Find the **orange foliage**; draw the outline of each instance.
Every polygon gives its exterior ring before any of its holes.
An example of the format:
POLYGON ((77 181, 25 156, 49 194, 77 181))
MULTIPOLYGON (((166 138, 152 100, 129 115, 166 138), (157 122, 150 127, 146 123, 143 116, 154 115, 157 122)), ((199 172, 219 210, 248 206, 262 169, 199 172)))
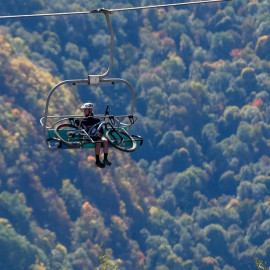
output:
POLYGON ((215 258, 209 257, 206 257, 202 258, 202 265, 205 267, 207 267, 207 269, 213 269, 213 270, 217 268, 215 267, 219 265, 218 264, 215 258))
POLYGON ((139 205, 137 205, 136 209, 141 213, 143 214, 144 212, 143 208, 139 205))
POLYGON ((92 214, 94 209, 89 202, 86 201, 83 205, 82 208, 82 215, 90 215, 92 214))
POLYGON ((144 266, 145 258, 145 256, 143 252, 139 251, 137 253, 138 258, 137 263, 137 267, 138 269, 144 266))
POLYGON ((12 109, 12 116, 17 118, 18 116, 19 118, 20 112, 17 108, 16 108, 14 109, 12 109))
POLYGON ((23 124, 28 124, 29 126, 29 123, 34 122, 34 120, 33 116, 29 113, 27 111, 23 110, 21 113, 21 120, 23 124))
POLYGON ((163 38, 161 42, 163 48, 164 47, 165 49, 169 49, 168 50, 175 47, 175 42, 172 38, 166 37, 164 38, 163 38))
POLYGON ((205 62, 203 63, 203 67, 207 69, 212 70, 218 69, 224 66, 225 65, 225 61, 223 60, 219 60, 215 62, 205 62))
POLYGON ((28 160, 27 156, 25 154, 21 153, 20 152, 19 159, 20 161, 24 163, 26 163, 28 160))
POLYGON ((259 108, 262 104, 263 106, 263 100, 261 98, 257 98, 259 99, 254 100, 252 104, 252 106, 258 107, 259 108))
POLYGON ((239 49, 232 49, 230 53, 230 56, 233 57, 240 57, 242 54, 243 50, 239 49))
POLYGON ((154 38, 159 38, 160 34, 159 32, 153 32, 152 34, 154 38))
POLYGON ((112 221, 115 223, 119 223, 119 224, 123 223, 123 220, 118 216, 114 216, 116 215, 112 216, 112 221))
POLYGON ((267 35, 263 35, 265 36, 261 36, 259 39, 260 42, 264 42, 268 40, 267 39, 270 37, 267 35))
POLYGON ((166 12, 164 8, 160 8, 162 9, 158 9, 157 12, 159 20, 161 20, 166 16, 166 12))
POLYGON ((88 162, 92 162, 95 161, 95 157, 90 155, 91 156, 88 156, 87 160, 88 162))
POLYGON ((122 231, 126 231, 128 228, 128 227, 122 218, 118 216, 114 215, 111 219, 114 224, 118 224, 117 227, 118 225, 120 229, 121 228, 122 231))

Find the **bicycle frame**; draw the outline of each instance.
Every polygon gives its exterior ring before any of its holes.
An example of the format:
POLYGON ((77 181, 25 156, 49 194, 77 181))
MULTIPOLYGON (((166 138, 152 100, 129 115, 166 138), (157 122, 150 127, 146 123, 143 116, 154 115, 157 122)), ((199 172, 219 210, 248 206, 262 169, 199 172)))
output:
POLYGON ((91 139, 92 140, 91 136, 98 136, 98 134, 103 126, 104 126, 106 130, 111 130, 113 130, 121 139, 122 142, 124 139, 123 137, 118 130, 120 130, 128 134, 124 127, 122 126, 116 128, 110 123, 103 121, 100 122, 94 125, 90 128, 88 132, 86 132, 91 139), (108 129, 108 125, 110 128, 108 129))

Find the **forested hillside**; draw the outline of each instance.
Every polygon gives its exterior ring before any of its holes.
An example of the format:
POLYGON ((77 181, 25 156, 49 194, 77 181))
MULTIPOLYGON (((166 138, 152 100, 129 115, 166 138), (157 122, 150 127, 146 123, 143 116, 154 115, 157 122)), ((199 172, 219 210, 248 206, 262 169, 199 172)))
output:
MULTIPOLYGON (((49 269, 76 270, 102 268, 125 270, 256 270, 255 257, 270 266, 270 23, 270 0, 233 0, 229 2, 184 7, 115 13, 111 17, 115 33, 115 53, 112 77, 120 77, 129 81, 135 88, 137 122, 131 131, 144 137, 144 144, 130 155, 110 148, 109 158, 113 165, 102 170, 95 167, 93 150, 74 150, 52 151, 46 148, 39 119, 43 116, 46 99, 51 88, 62 80, 87 78, 88 74, 102 74, 108 67, 110 38, 104 15, 98 14, 7 20, 0 20, 0 266, 0 270, 49 269)), ((65 86, 52 102, 50 112, 80 114, 81 103, 90 101, 96 104, 95 113, 103 113, 109 103, 112 114, 128 113, 131 103, 130 93, 119 86, 65 86)), ((0 1, 0 15, 77 11, 101 8, 127 7, 176 2, 157 0, 126 1, 38 0, 0 1)))

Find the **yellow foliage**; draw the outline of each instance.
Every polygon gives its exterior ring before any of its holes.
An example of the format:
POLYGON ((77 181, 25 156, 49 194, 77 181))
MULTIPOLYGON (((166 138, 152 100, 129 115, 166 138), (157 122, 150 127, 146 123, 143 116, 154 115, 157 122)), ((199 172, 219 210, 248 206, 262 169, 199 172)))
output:
MULTIPOLYGON (((10 71, 6 75, 5 81, 7 85, 14 94, 18 94, 19 92, 23 92, 26 96, 29 101, 32 101, 32 105, 38 108, 43 109, 45 105, 47 95, 52 88, 58 83, 59 83, 60 79, 55 77, 49 72, 42 68, 37 66, 30 60, 24 56, 14 57, 13 58, 8 56, 9 60, 9 67, 10 71)), ((76 99, 75 95, 69 90, 64 86, 58 89, 61 91, 56 91, 54 96, 51 101, 51 105, 49 109, 49 114, 57 114, 64 109, 67 111, 68 109, 74 111, 71 105, 76 99)), ((0 42, 0 54, 3 47, 0 42)))
POLYGON ((182 156, 189 156, 189 152, 186 148, 182 147, 179 149, 179 154, 182 156))
POLYGON ((120 212, 122 215, 126 215, 126 205, 124 201, 120 200, 120 212))
POLYGON ((62 182, 62 188, 64 189, 70 186, 71 182, 70 183, 70 179, 64 179, 62 182))
POLYGON ((7 227, 11 227, 11 225, 8 220, 9 219, 1 218, 0 219, 0 224, 1 224, 7 227))
POLYGON ((118 264, 123 264, 123 260, 119 258, 116 260, 117 265, 118 264))
POLYGON ((247 104, 243 106, 240 111, 243 113, 245 110, 253 106, 249 105, 251 104, 247 104))
POLYGON ((57 83, 57 81, 50 73, 39 67, 38 67, 27 58, 23 57, 18 57, 16 58, 12 58, 11 61, 11 66, 14 71, 15 72, 19 74, 26 85, 31 85, 34 89, 42 91, 48 91, 48 87, 51 88, 57 83))
POLYGON ((91 224, 91 227, 96 227, 97 223, 97 220, 93 219, 91 219, 89 223, 90 226, 91 224))
POLYGON ((9 131, 3 128, 1 124, 0 127, 0 136, 2 137, 6 137, 10 136, 10 135, 9 131))
POLYGON ((220 60, 213 62, 205 62, 203 63, 203 67, 208 69, 211 70, 215 70, 220 68, 224 66, 225 65, 225 61, 220 59, 220 60))
POLYGON ((37 270, 46 270, 46 268, 43 262, 39 262, 37 259, 36 264, 30 269, 37 270))
POLYGON ((8 56, 10 55, 12 50, 11 45, 7 42, 3 42, 5 41, 1 42, 0 43, 0 53, 4 53, 3 54, 8 56))
POLYGON ((154 206, 152 206, 149 211, 150 215, 154 215, 158 214, 159 210, 159 208, 154 206))
POLYGON ((66 247, 61 244, 57 244, 56 249, 57 249, 64 255, 68 254, 67 253, 67 251, 66 247))
POLYGON ((19 142, 17 140, 20 135, 17 131, 15 134, 8 137, 6 141, 6 143, 9 149, 12 150, 19 148, 19 142))
POLYGON ((268 197, 267 196, 265 203, 265 204, 269 206, 270 204, 270 198, 268 197))
POLYGON ((192 224, 194 221, 193 217, 187 214, 183 214, 181 217, 181 221, 185 224, 192 224))
POLYGON ((192 260, 187 260, 185 261, 184 261, 182 265, 183 265, 184 269, 191 269, 193 261, 192 263, 192 260))
POLYGON ((231 199, 229 203, 226 205, 225 209, 228 210, 233 208, 234 209, 238 207, 239 203, 240 202, 236 199, 231 199))
MULTIPOLYGON (((102 183, 105 184, 109 185, 110 184, 110 180, 106 177, 105 176, 102 180, 102 183)), ((94 159, 95 161, 95 156, 94 159)))
POLYGON ((198 98, 198 95, 206 94, 206 88, 202 83, 198 82, 196 82, 192 81, 191 84, 191 86, 193 94, 195 94, 196 98, 198 98))
POLYGON ((247 79, 251 77, 249 76, 254 76, 255 69, 251 67, 245 67, 247 68, 243 68, 241 72, 241 76, 243 79, 247 79))
POLYGON ((215 258, 209 257, 203 257, 202 259, 202 263, 208 265, 217 265, 218 264, 215 258))
POLYGON ((259 38, 256 45, 255 50, 256 54, 260 57, 262 58, 266 58, 266 60, 269 60, 269 49, 270 39, 270 35, 266 35, 259 37, 259 38))
POLYGON ((169 56, 169 60, 174 61, 179 65, 182 65, 183 63, 183 61, 181 57, 176 55, 175 52, 171 52, 167 55, 169 56))

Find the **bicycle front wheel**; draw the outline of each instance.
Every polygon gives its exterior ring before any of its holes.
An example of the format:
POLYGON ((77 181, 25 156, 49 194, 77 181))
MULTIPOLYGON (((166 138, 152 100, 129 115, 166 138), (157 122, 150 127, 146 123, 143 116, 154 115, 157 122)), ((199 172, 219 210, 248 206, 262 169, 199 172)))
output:
POLYGON ((112 146, 121 151, 128 152, 132 152, 136 150, 137 146, 136 141, 127 133, 123 131, 117 131, 112 129, 106 132, 106 137, 111 144, 112 146))
POLYGON ((57 126, 54 131, 57 138, 58 138, 66 145, 74 148, 78 148, 81 147, 81 136, 78 131, 79 131, 79 128, 76 126, 69 124, 61 124, 57 126))

